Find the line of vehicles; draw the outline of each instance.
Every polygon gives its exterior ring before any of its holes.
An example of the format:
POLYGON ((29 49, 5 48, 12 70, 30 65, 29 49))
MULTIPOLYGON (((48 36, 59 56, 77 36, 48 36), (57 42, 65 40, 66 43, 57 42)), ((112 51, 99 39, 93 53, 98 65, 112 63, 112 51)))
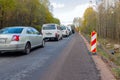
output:
POLYGON ((42 32, 44 39, 54 40, 58 40, 57 41, 63 38, 63 37, 67 37, 73 33, 72 28, 70 26, 66 26, 62 25, 61 26, 57 24, 44 24, 42 27, 42 32))
POLYGON ((11 52, 16 52, 16 51, 18 52, 19 51, 25 54, 29 54, 32 48, 39 47, 44 47, 45 45, 45 41, 46 39, 59 41, 61 39, 63 39, 63 37, 67 37, 71 34, 75 32, 71 30, 73 29, 70 30, 70 27, 62 26, 61 26, 57 24, 44 24, 42 27, 42 28, 41 32, 32 27, 20 26, 11 27, 7 27, 2 29, 0 29, 0 53, 11 52))

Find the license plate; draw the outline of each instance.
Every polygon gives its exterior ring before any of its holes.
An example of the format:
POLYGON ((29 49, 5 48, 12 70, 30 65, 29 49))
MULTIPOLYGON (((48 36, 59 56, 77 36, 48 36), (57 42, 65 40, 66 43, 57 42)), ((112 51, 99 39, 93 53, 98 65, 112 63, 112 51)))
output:
POLYGON ((51 35, 53 33, 46 33, 46 35, 51 35))
POLYGON ((0 39, 0 43, 5 43, 6 40, 4 39, 0 39))

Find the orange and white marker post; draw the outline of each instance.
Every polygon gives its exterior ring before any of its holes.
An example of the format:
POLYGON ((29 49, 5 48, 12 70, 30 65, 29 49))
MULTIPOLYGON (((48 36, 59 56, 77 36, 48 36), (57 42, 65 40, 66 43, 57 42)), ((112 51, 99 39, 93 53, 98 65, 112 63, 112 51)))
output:
POLYGON ((97 50, 97 32, 93 31, 91 34, 91 43, 90 41, 91 47, 91 53, 96 54, 97 50))

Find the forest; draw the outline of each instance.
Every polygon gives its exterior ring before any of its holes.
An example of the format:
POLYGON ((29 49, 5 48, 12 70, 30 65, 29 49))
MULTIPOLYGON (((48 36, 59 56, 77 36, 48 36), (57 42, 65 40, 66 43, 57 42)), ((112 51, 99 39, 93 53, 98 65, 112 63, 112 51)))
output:
POLYGON ((87 8, 84 14, 84 18, 82 20, 80 17, 79 22, 80 24, 81 22, 80 29, 81 31, 87 34, 89 34, 94 30, 98 33, 98 37, 100 37, 106 39, 112 40, 118 43, 120 43, 120 2, 116 2, 114 7, 110 7, 106 9, 104 6, 104 4, 100 4, 97 9, 96 11, 93 7, 91 7, 87 8))
POLYGON ((55 23, 60 24, 60 23, 59 19, 55 18, 52 13, 50 9, 51 9, 51 5, 49 1, 50 0, 0 0, 0 28, 12 26, 32 26, 38 29, 40 29, 43 24, 48 23, 55 23))

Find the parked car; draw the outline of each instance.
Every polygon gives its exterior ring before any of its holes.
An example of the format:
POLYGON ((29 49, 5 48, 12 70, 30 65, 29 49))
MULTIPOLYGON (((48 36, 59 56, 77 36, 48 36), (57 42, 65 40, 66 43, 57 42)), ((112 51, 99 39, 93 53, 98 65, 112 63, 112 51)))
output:
POLYGON ((72 30, 71 26, 66 26, 69 32, 69 36, 70 35, 72 34, 72 30))
POLYGON ((61 26, 62 33, 63 37, 68 37, 69 35, 69 31, 66 26, 61 26))
POLYGON ((58 40, 57 41, 61 39, 62 39, 62 30, 61 30, 59 25, 57 24, 44 24, 42 27, 42 33, 44 37, 44 39, 54 40, 58 40))
POLYGON ((32 48, 37 47, 39 46, 44 47, 45 43, 43 37, 35 28, 29 27, 19 26, 15 26, 17 27, 10 27, 4 28, 0 30, 0 52, 12 52, 10 51, 14 52, 17 51, 21 51, 25 54, 29 54, 32 48))

